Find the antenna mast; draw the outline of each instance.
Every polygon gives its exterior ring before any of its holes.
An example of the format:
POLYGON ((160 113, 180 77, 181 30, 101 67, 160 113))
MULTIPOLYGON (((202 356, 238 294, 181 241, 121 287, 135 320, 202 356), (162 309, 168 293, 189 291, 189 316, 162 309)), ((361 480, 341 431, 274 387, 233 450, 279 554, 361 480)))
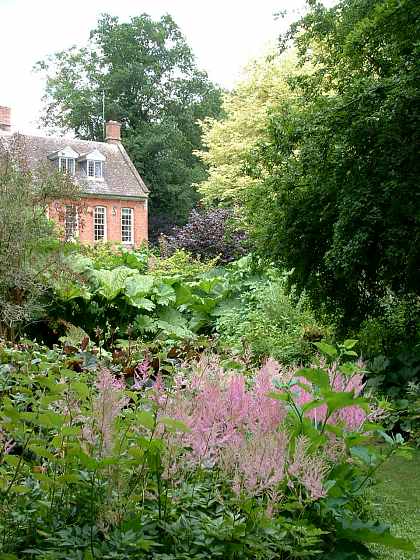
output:
POLYGON ((105 127, 105 92, 103 89, 102 94, 102 112, 103 130, 103 140, 105 141, 106 132, 105 127))

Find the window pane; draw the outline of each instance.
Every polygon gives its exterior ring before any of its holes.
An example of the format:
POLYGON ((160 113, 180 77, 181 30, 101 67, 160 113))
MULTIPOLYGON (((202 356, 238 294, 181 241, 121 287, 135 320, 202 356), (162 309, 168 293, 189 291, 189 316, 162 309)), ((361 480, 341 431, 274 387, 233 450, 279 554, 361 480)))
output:
POLYGON ((102 177, 102 162, 96 161, 95 162, 95 177, 102 177))
POLYGON ((106 227, 106 207, 95 207, 94 216, 94 241, 100 241, 105 239, 106 227))
POLYGON ((121 213, 121 238, 122 242, 131 243, 133 242, 133 209, 129 208, 122 208, 121 213))
POLYGON ((69 206, 66 206, 65 213, 65 240, 68 241, 74 239, 77 233, 77 210, 75 206, 69 206))
POLYGON ((95 169, 94 162, 93 160, 89 160, 88 163, 88 176, 90 177, 94 177, 95 175, 95 169))
POLYGON ((75 170, 75 160, 72 158, 59 158, 59 167, 60 171, 70 174, 74 174, 75 170))

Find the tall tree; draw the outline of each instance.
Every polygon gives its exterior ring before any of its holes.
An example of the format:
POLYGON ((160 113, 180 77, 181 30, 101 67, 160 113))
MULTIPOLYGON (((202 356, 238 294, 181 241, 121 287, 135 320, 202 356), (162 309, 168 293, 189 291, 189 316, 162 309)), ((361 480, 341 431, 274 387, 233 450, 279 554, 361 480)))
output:
POLYGON ((244 193, 257 182, 247 171, 249 157, 257 146, 268 139, 268 125, 270 113, 278 104, 294 95, 286 78, 297 71, 296 64, 297 60, 293 51, 281 56, 273 51, 258 59, 253 61, 245 68, 244 77, 236 86, 232 92, 228 92, 223 95, 223 119, 208 117, 201 124, 205 149, 201 150, 198 154, 208 167, 208 176, 198 187, 205 204, 210 205, 218 204, 224 206, 241 205, 244 193))
POLYGON ((46 75, 45 106, 42 122, 47 126, 73 131, 78 138, 103 140, 102 99, 105 94, 105 117, 120 120, 123 124, 123 142, 137 168, 151 189, 150 217, 155 229, 181 222, 186 219, 198 196, 193 184, 205 178, 205 167, 193 151, 202 148, 198 121, 210 116, 215 118, 220 114, 221 98, 220 90, 209 81, 206 74, 197 68, 193 54, 173 19, 167 14, 157 21, 145 14, 133 18, 127 23, 122 23, 115 17, 104 15, 99 19, 96 29, 92 30, 88 44, 82 48, 75 48, 55 54, 36 65, 46 75))
POLYGON ((312 73, 299 76, 292 81, 298 94, 292 102, 279 104, 270 124, 270 140, 261 151, 255 170, 261 178, 248 201, 248 214, 256 241, 262 252, 294 270, 293 281, 309 291, 313 298, 338 311, 345 323, 353 319, 357 322, 376 308, 385 292, 420 294, 420 160, 418 151, 420 123, 420 4, 415 0, 343 0, 328 10, 318 1, 310 0, 308 14, 293 25, 287 39, 294 39, 302 62, 309 60, 315 69, 312 73))

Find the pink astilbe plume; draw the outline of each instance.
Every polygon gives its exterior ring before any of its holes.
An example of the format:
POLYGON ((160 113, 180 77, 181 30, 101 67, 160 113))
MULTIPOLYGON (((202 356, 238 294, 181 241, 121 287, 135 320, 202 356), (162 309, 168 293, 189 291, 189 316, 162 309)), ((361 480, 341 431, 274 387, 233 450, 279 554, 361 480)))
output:
MULTIPOLYGON (((356 373, 350 376, 345 376, 337 370, 337 365, 333 364, 328 370, 331 387, 334 391, 343 392, 354 392, 355 397, 360 395, 364 387, 363 376, 361 373, 356 373)), ((340 423, 350 430, 358 430, 367 418, 366 412, 360 407, 356 405, 352 405, 341 409, 332 414, 327 423, 334 424, 340 423)), ((327 405, 321 405, 307 412, 306 415, 318 423, 324 422, 327 414, 327 405)), ((300 387, 296 387, 295 392, 296 393, 295 402, 301 406, 314 400, 314 394, 300 387)), ((298 380, 307 387, 312 388, 312 384, 302 377, 298 380)))
POLYGON ((284 479, 287 454, 288 438, 285 431, 276 431, 265 437, 251 437, 243 440, 237 447, 228 446, 222 454, 221 463, 224 469, 233 474, 233 489, 238 495, 242 490, 253 495, 258 495, 266 492, 270 494, 278 494, 275 489, 284 479))
POLYGON ((129 400, 123 393, 125 387, 124 382, 116 378, 108 369, 103 368, 98 371, 96 386, 98 393, 93 402, 92 407, 92 411, 93 417, 91 423, 84 427, 84 432, 85 439, 91 443, 98 443, 100 454, 105 456, 111 453, 113 449, 114 439, 114 427, 115 421, 123 408, 128 404, 129 400))
POLYGON ((134 382, 131 389, 139 390, 144 388, 150 376, 150 362, 146 358, 136 366, 134 370, 134 382))
MULTIPOLYGON (((252 495, 280 496, 280 487, 288 473, 289 439, 284 423, 288 411, 285 403, 267 396, 274 388, 273 381, 279 376, 280 366, 273 360, 269 360, 248 383, 242 374, 229 374, 222 369, 217 359, 205 357, 198 365, 189 381, 182 385, 176 384, 173 391, 168 397, 165 413, 184 422, 192 431, 178 436, 178 443, 188 449, 183 456, 186 463, 207 468, 217 467, 224 471, 232 483, 233 490, 238 493, 245 492, 252 495)), ((322 482, 324 465, 318 457, 312 457, 306 450, 299 467, 297 480, 307 488, 309 496, 314 499, 322 496, 322 482)), ((307 443, 302 440, 299 450, 307 443)))
POLYGON ((287 414, 286 407, 270 397, 269 398, 268 393, 274 390, 273 381, 279 376, 280 368, 279 363, 270 358, 266 362, 256 375, 255 384, 252 391, 252 404, 250 412, 252 426, 254 431, 262 433, 266 433, 273 432, 280 424, 284 419, 287 414))
MULTIPOLYGON (((269 359, 252 377, 223 370, 216 355, 203 356, 189 375, 183 374, 167 391, 159 378, 151 390, 155 393, 155 401, 158 405, 158 414, 168 416, 181 421, 189 428, 188 432, 165 434, 173 459, 167 466, 167 473, 175 474, 183 469, 216 468, 222 471, 236 493, 244 492, 252 496, 265 495, 269 503, 279 498, 288 487, 296 493, 299 499, 318 500, 326 495, 324 482, 331 465, 342 459, 346 451, 343 439, 325 431, 326 442, 317 444, 313 450, 309 439, 301 435, 296 440, 288 431, 287 416, 296 414, 287 400, 271 398, 270 393, 285 390, 298 374, 296 370, 282 368, 275 360, 269 359)), ((363 377, 361 373, 345 376, 333 365, 328 371, 331 389, 335 391, 353 393, 356 398, 363 390, 363 377)), ((361 429, 366 418, 364 410, 354 404, 336 411, 327 421, 331 423, 339 423, 351 430, 361 429)), ((295 403, 302 405, 320 396, 319 389, 303 378, 299 378, 301 385, 290 385, 295 403)), ((326 420, 327 409, 324 404, 306 412, 318 427, 326 420)))
POLYGON ((325 491, 323 487, 323 481, 328 471, 328 467, 325 461, 320 455, 310 454, 308 451, 309 442, 305 436, 299 436, 296 441, 294 453, 288 468, 288 473, 292 478, 290 485, 293 485, 293 479, 296 479, 299 483, 305 487, 309 495, 313 499, 318 499, 325 496, 325 491))

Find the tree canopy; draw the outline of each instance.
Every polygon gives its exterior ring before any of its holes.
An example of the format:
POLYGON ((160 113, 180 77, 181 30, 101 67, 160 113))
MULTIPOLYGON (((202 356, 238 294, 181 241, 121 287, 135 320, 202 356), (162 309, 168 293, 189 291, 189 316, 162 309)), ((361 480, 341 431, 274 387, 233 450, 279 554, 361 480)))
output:
POLYGON ((308 13, 292 27, 284 42, 294 39, 301 63, 311 62, 314 70, 288 80, 296 94, 294 98, 278 105, 270 121, 269 140, 260 150, 254 166, 254 177, 259 178, 248 199, 247 212, 253 235, 261 253, 294 270, 292 281, 308 291, 318 303, 324 303, 339 314, 344 322, 357 321, 374 311, 384 293, 418 294, 420 285, 420 203, 419 176, 420 82, 419 78, 420 4, 414 0, 343 0, 329 10, 317 1, 311 1, 308 13))
POLYGON ((244 193, 257 181, 247 172, 248 158, 260 143, 268 139, 268 126, 270 111, 285 99, 291 97, 293 93, 286 78, 295 71, 296 57, 292 51, 281 57, 273 51, 252 62, 245 68, 244 77, 237 85, 234 90, 223 95, 223 119, 208 117, 201 124, 205 149, 197 153, 208 168, 209 176, 197 186, 205 204, 228 206, 241 203, 244 193))
POLYGON ((119 119, 123 124, 123 142, 137 168, 151 189, 150 215, 152 223, 161 227, 184 221, 199 196, 192 185, 205 177, 205 167, 193 151, 202 147, 198 121, 208 117, 217 117, 220 113, 220 91, 196 65, 193 54, 173 19, 168 14, 155 22, 145 13, 123 24, 118 18, 104 15, 99 19, 96 29, 92 30, 88 44, 82 48, 75 48, 54 54, 36 66, 46 76, 44 125, 73 131, 78 138, 103 140, 102 100, 105 95, 105 119, 119 119))

